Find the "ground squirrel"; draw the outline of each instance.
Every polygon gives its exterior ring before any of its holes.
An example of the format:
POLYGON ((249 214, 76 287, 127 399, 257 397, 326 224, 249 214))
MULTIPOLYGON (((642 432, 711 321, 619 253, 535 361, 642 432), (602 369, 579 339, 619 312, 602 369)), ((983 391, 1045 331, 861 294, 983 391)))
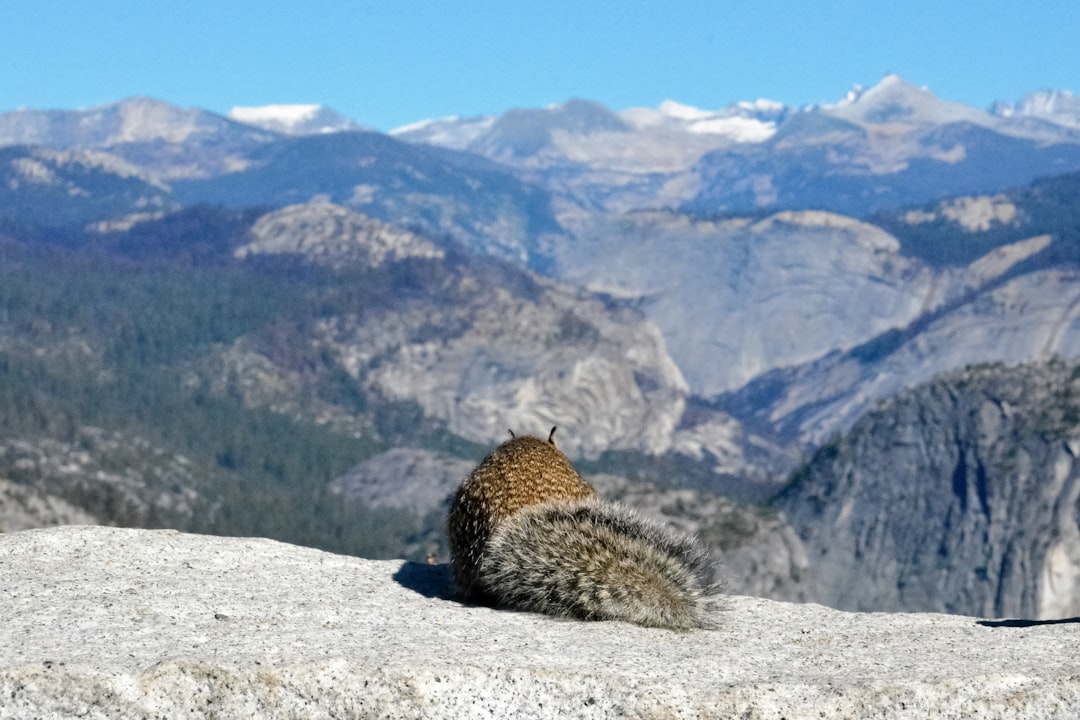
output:
POLYGON ((487 455, 455 493, 448 516, 448 534, 454 578, 458 592, 466 599, 496 606, 585 619, 629 621, 643 626, 685 629, 714 627, 718 592, 708 551, 693 538, 683 536, 622 506, 601 500, 554 443, 555 427, 546 441, 532 436, 514 436, 487 455))

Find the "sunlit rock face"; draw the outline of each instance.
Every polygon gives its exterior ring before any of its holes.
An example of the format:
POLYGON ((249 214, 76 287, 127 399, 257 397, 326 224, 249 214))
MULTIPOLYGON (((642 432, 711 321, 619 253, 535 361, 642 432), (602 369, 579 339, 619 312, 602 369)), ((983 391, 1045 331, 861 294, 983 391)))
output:
POLYGON ((579 622, 464 605, 450 597, 447 566, 357 559, 260 539, 215 537, 97 527, 69 527, 0 535, 0 559, 6 580, 0 596, 0 688, 5 718, 250 716, 273 717, 399 716, 431 718, 613 716, 731 716, 809 718, 912 717, 1015 717, 1018 707, 1028 717, 1071 717, 1080 711, 1077 662, 1071 650, 1075 624, 1017 627, 963 616, 843 613, 813 604, 793 605, 737 596, 730 597, 718 630, 680 633, 613 622, 579 622))

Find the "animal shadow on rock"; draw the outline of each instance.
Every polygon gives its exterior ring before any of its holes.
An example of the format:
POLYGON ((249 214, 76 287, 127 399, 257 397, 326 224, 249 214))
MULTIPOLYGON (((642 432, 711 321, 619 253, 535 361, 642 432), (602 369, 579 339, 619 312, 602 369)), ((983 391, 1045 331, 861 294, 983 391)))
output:
POLYGON ((1061 624, 1072 623, 1080 623, 1080 617, 1075 617, 1071 618, 1042 620, 1020 619, 984 620, 980 620, 977 624, 987 627, 993 627, 1024 628, 1036 626, 1061 624))
POLYGON ((402 586, 428 598, 434 598, 447 600, 451 599, 450 582, 450 564, 428 564, 416 562, 405 562, 397 572, 393 575, 393 579, 402 586))

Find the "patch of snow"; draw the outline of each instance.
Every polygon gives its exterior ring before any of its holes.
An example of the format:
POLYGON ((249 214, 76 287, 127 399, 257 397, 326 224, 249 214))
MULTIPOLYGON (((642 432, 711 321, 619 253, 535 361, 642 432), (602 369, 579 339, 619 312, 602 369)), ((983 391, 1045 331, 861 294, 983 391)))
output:
POLYGON ((760 98, 754 101, 741 101, 736 103, 736 107, 749 112, 764 114, 779 114, 785 111, 786 107, 783 103, 768 99, 760 98))
POLYGON ((672 118, 682 120, 698 120, 711 117, 716 113, 704 110, 688 105, 682 104, 672 100, 665 100, 660 105, 658 109, 661 115, 672 118))
POLYGON ((312 135, 362 129, 355 121, 331 109, 319 104, 269 104, 271 105, 248 107, 234 107, 228 112, 228 117, 238 122, 289 135, 312 135))
POLYGON ((689 125, 688 130, 693 133, 723 135, 737 142, 744 143, 763 142, 773 136, 776 131, 776 124, 771 122, 763 122, 752 118, 738 117, 715 117, 702 119, 689 125))
POLYGON ((996 102, 991 110, 994 115, 1004 118, 1013 118, 1032 117, 1073 128, 1080 128, 1080 97, 1066 90, 1044 90, 1024 95, 1017 103, 996 102))
POLYGON ((390 130, 389 135, 408 142, 419 142, 463 151, 493 127, 498 117, 494 116, 463 117, 457 116, 449 116, 444 118, 423 120, 390 130))
POLYGON ((273 104, 264 106, 250 107, 235 107, 229 111, 228 116, 233 119, 243 123, 256 124, 272 121, 290 124, 294 125, 311 119, 322 107, 317 104, 273 104))
POLYGON ((617 113, 621 119, 639 132, 666 126, 671 131, 689 133, 700 136, 713 135, 724 140, 738 143, 751 142, 763 142, 776 134, 777 120, 784 110, 783 104, 767 100, 739 103, 720 110, 705 110, 666 99, 658 108, 631 108, 617 113))
POLYGON ((460 122, 461 120, 460 116, 454 115, 439 119, 425 119, 398 127, 391 130, 387 133, 393 136, 398 135, 406 135, 412 133, 423 132, 440 123, 453 124, 460 122))

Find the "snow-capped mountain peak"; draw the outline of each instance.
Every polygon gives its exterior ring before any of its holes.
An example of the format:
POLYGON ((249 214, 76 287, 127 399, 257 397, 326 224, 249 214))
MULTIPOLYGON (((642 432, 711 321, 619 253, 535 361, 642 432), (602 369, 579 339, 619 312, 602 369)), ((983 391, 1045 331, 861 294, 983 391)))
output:
POLYGON ((887 95, 892 96, 903 95, 910 96, 914 94, 929 93, 928 89, 924 87, 920 88, 913 85, 898 75, 890 73, 883 77, 879 83, 868 88, 856 83, 845 97, 833 106, 824 106, 830 109, 837 109, 854 105, 863 101, 872 102, 875 96, 882 96, 887 95))
POLYGON ((1042 90, 1026 94, 1016 103, 999 102, 994 104, 992 113, 1002 118, 1033 117, 1069 127, 1080 128, 1080 96, 1066 90, 1042 90))
POLYGON ((967 105, 941 100, 925 87, 917 87, 896 74, 889 74, 873 87, 865 88, 857 85, 837 104, 820 106, 819 110, 836 118, 864 125, 877 125, 894 124, 911 126, 957 122, 969 122, 980 125, 992 125, 992 117, 987 113, 967 105))
POLYGON ((247 107, 235 107, 228 113, 228 117, 238 122, 287 135, 311 135, 364 129, 350 118, 328 107, 317 104, 272 104, 263 106, 247 107))

